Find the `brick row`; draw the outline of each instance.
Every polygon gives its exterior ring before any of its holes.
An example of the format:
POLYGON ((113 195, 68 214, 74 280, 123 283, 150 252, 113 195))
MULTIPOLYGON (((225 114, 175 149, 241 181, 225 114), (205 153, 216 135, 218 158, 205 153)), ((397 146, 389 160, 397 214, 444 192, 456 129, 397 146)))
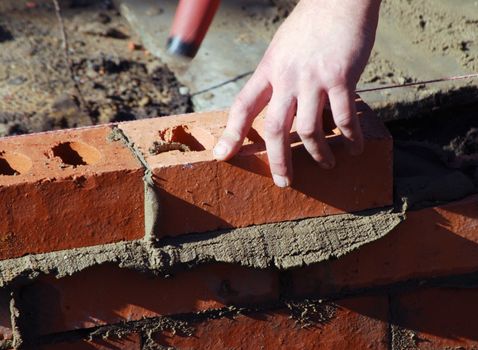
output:
MULTIPOLYGON (((337 167, 329 171, 322 170, 307 153, 295 134, 291 135, 294 168, 296 172, 294 185, 286 190, 274 187, 269 170, 262 133, 263 117, 258 118, 239 155, 228 162, 217 162, 213 158, 211 150, 224 128, 227 116, 226 112, 201 113, 121 123, 119 127, 152 169, 160 210, 155 212, 158 217, 157 237, 268 223, 349 212, 390 205, 392 201, 392 139, 385 127, 362 101, 358 100, 359 119, 365 136, 365 153, 355 158, 346 153, 342 135, 330 125, 327 138, 337 157, 337 167)), ((41 253, 144 238, 144 169, 133 153, 121 142, 115 142, 108 138, 112 131, 111 126, 61 131, 0 139, 0 235, 0 260, 41 253)))

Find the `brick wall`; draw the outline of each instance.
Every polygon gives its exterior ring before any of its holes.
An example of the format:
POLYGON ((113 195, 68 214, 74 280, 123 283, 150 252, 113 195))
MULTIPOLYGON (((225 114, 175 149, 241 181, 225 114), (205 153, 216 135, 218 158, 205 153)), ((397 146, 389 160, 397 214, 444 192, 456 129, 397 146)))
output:
MULTIPOLYGON (((273 250, 265 248, 267 237, 247 246, 241 240, 241 230, 224 248, 230 254, 249 246, 245 261, 220 261, 212 248, 208 256, 190 251, 186 260, 181 254, 189 243, 220 239, 241 227, 257 225, 259 232, 267 234, 264 224, 284 222, 272 227, 282 233, 294 226, 286 221, 325 216, 357 211, 356 218, 368 218, 372 208, 392 206, 392 140, 385 128, 361 101, 357 101, 366 138, 365 154, 354 159, 344 152, 339 134, 331 130, 328 139, 338 157, 338 169, 322 172, 293 138, 295 166, 301 169, 293 188, 282 190, 274 187, 267 169, 260 117, 239 156, 229 163, 215 163, 210 152, 225 123, 226 113, 195 114, 89 128, 15 137, 0 140, 0 237, 0 348, 49 349, 473 349, 478 348, 478 323, 473 320, 478 308, 478 194, 446 203, 430 204, 406 213, 406 219, 383 237, 372 242, 334 242, 333 248, 345 243, 357 249, 347 255, 322 251, 288 268, 274 261, 273 250), (264 251, 272 255, 262 262, 264 251)), ((295 251, 293 240, 286 244, 281 249, 295 251)), ((345 231, 352 217, 343 215, 345 231)))

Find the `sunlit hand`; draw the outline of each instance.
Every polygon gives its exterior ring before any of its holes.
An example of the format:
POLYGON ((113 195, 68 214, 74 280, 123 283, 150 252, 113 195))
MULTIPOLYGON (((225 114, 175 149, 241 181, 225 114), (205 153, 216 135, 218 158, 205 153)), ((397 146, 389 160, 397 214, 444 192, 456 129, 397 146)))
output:
POLYGON ((374 43, 378 19, 380 0, 301 0, 292 13, 280 27, 255 72, 237 97, 231 108, 226 129, 213 151, 217 160, 226 160, 232 157, 240 148, 256 116, 268 104, 264 127, 264 132, 270 168, 275 184, 281 187, 288 187, 292 181, 291 153, 289 135, 295 115, 296 117, 296 129, 310 155, 326 170, 335 166, 334 156, 326 141, 323 129, 322 114, 327 97, 330 103, 335 123, 345 137, 350 153, 356 155, 361 153, 363 148, 363 136, 356 116, 355 105, 355 92, 356 85, 365 67, 374 43))

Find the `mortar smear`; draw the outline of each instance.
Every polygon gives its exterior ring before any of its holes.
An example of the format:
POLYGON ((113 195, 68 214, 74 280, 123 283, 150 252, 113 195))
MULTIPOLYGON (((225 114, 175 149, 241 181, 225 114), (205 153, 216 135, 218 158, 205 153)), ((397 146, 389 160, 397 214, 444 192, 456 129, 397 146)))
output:
POLYGON ((105 263, 114 263, 120 267, 166 274, 173 269, 183 265, 188 267, 208 262, 222 262, 239 264, 246 267, 265 268, 273 266, 279 269, 287 269, 311 264, 339 257, 365 244, 383 237, 405 219, 404 213, 388 210, 375 210, 356 214, 349 214, 264 225, 203 234, 195 234, 157 242, 145 241, 133 241, 33 255, 8 260, 0 261, 0 288, 16 282, 34 279, 41 274, 51 274, 59 278, 67 276, 93 266, 105 263))

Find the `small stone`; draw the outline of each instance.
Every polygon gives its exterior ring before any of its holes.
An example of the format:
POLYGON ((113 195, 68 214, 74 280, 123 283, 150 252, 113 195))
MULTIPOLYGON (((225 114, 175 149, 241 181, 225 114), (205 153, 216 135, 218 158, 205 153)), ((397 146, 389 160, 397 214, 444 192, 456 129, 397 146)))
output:
POLYGON ((138 105, 141 107, 144 107, 150 104, 151 102, 151 100, 149 96, 143 96, 145 97, 141 98, 139 102, 138 101, 138 105))
POLYGON ((13 85, 16 86, 21 85, 27 81, 27 79, 26 78, 22 76, 18 76, 18 77, 13 78, 10 80, 8 82, 9 85, 13 85))
POLYGON ((107 24, 111 22, 111 18, 108 14, 101 12, 97 15, 97 19, 100 23, 105 24, 107 24))
POLYGON ((9 135, 10 131, 10 128, 8 124, 0 123, 0 137, 4 137, 9 135))
POLYGON ((157 6, 152 6, 146 11, 146 15, 149 16, 156 16, 162 14, 164 11, 161 7, 157 6))
POLYGON ((29 9, 33 9, 37 8, 38 4, 36 2, 32 1, 29 1, 25 3, 25 7, 29 9))
POLYGON ((179 93, 182 95, 188 95, 190 90, 189 89, 189 88, 185 86, 181 86, 179 89, 179 93))
POLYGON ((129 41, 127 46, 129 51, 133 51, 140 50, 142 49, 142 45, 134 42, 133 41, 129 41))
POLYGON ((204 99, 206 100, 210 100, 214 98, 215 97, 214 93, 210 92, 206 93, 203 96, 204 99))

